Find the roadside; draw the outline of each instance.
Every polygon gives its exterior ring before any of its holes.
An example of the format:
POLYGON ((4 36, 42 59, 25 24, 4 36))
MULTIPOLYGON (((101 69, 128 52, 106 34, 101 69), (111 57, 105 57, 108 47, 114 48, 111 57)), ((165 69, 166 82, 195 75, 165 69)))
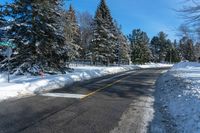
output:
MULTIPOLYGON (((149 129, 148 130, 149 123, 153 120, 154 116, 155 109, 154 108, 155 100, 156 100, 154 96, 155 90, 155 83, 158 77, 153 79, 154 75, 159 75, 167 71, 163 69, 163 70, 151 72, 151 70, 150 69, 149 73, 152 73, 152 78, 150 78, 152 80, 145 80, 149 78, 144 78, 143 77, 142 85, 144 86, 143 89, 143 90, 140 88, 138 88, 138 92, 139 91, 143 91, 143 95, 137 96, 134 98, 129 106, 129 107, 123 114, 118 124, 118 127, 114 128, 110 133, 147 133, 149 129)), ((140 82, 142 81, 134 80, 133 78, 133 82, 140 82)))
POLYGON ((174 133, 199 133, 200 131, 200 100, 199 102, 200 94, 200 65, 199 63, 185 62, 181 62, 181 63, 174 65, 174 67, 162 76, 161 76, 157 82, 157 86, 155 96, 156 100, 155 107, 156 112, 154 113, 155 115, 150 127, 149 126, 150 133, 169 133, 167 132, 174 133))
POLYGON ((45 75, 44 77, 38 76, 32 76, 28 75, 24 76, 14 76, 16 75, 11 76, 11 83, 7 83, 6 79, 7 75, 5 74, 0 74, 0 101, 12 98, 18 98, 26 96, 29 96, 41 93, 45 91, 48 91, 63 87, 67 85, 69 85, 75 82, 87 80, 94 78, 95 78, 118 73, 137 69, 148 68, 149 68, 169 67, 173 65, 165 64, 155 64, 151 63, 153 64, 141 65, 135 65, 116 67, 87 67, 89 66, 81 67, 74 67, 74 72, 63 75, 45 75))

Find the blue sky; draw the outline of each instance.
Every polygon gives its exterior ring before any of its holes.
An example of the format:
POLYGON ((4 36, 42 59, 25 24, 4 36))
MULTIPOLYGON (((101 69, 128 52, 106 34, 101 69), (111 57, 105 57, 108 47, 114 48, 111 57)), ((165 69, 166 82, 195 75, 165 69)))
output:
MULTIPOLYGON (((151 37, 155 35, 160 31, 163 31, 167 33, 170 39, 174 39, 177 38, 175 34, 176 34, 176 28, 182 23, 181 19, 173 9, 177 9, 180 8, 183 3, 180 2, 183 0, 106 0, 109 7, 111 11, 113 18, 117 20, 120 25, 121 23, 124 34, 130 34, 133 29, 138 28, 139 28, 146 32, 151 37)), ((76 10, 80 12, 87 11, 94 15, 97 7, 100 1, 101 0, 71 0, 66 3, 70 4, 71 3, 76 10)), ((1 0, 0 3, 4 3, 12 0, 1 0)))

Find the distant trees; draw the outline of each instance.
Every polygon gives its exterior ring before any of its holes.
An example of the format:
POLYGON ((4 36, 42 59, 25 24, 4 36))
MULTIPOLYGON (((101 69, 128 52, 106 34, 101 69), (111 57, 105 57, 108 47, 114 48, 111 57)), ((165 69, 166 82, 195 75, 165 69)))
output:
POLYGON ((153 37, 150 43, 150 48, 152 52, 153 57, 153 61, 156 62, 166 62, 164 61, 171 62, 179 62, 180 60, 180 56, 177 45, 176 40, 173 44, 170 39, 167 39, 167 34, 166 34, 163 32, 159 32, 158 35, 153 37))
MULTIPOLYGON (((9 4, 4 5, 0 5, 0 41, 8 41, 15 44, 16 46, 10 62, 11 66, 12 72, 18 72, 23 73, 27 72, 32 73, 33 69, 37 67, 42 71, 48 72, 57 71, 64 73, 68 70, 69 63, 77 59, 90 61, 94 64, 104 65, 115 64, 119 64, 125 62, 129 64, 130 60, 134 63, 143 64, 149 62, 177 62, 181 60, 185 60, 194 61, 199 55, 199 42, 193 41, 191 31, 186 25, 181 25, 179 29, 181 39, 178 43, 167 38, 167 34, 161 31, 150 40, 146 32, 142 31, 139 29, 134 29, 130 35, 126 37, 123 33, 121 27, 113 18, 105 0, 101 0, 94 17, 86 12, 77 14, 74 8, 70 5, 68 10, 63 8, 63 4, 64 0, 50 0, 46 1, 38 0, 31 1, 31 0, 15 0, 9 4)), ((198 16, 198 14, 193 14, 199 6, 195 5, 196 9, 191 7, 182 11, 194 20, 193 24, 197 24, 198 19, 190 15, 198 16)), ((6 70, 8 64, 6 59, 0 62, 0 70, 6 70)), ((199 31, 198 28, 194 31, 199 31)))

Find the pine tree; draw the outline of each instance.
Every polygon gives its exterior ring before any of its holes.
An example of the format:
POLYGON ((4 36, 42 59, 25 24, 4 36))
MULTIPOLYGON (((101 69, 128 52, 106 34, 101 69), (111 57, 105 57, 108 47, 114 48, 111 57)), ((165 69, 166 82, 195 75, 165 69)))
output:
POLYGON ((129 35, 129 39, 131 43, 131 51, 132 49, 131 58, 132 62, 135 63, 143 64, 150 61, 151 57, 151 53, 149 48, 148 47, 149 38, 148 38, 147 34, 139 29, 135 29, 135 31, 134 29, 131 35, 129 35))
POLYGON ((0 40, 1 42, 4 37, 5 39, 5 29, 4 29, 6 25, 5 14, 5 10, 3 5, 0 5, 0 40))
POLYGON ((153 37, 150 44, 150 48, 152 52, 153 56, 153 61, 156 62, 161 62, 165 61, 166 56, 167 52, 167 49, 169 44, 167 38, 167 34, 165 34, 165 33, 161 31, 161 32, 158 33, 158 35, 153 37))
MULTIPOLYGON (((2 40, 3 42, 6 34, 5 28, 6 24, 4 9, 4 6, 2 5, 0 5, 0 43, 2 40)), ((0 45, 0 62, 4 60, 4 58, 5 58, 3 53, 4 51, 3 47, 2 49, 0 45)))
POLYGON ((181 52, 181 55, 183 60, 193 61, 197 60, 195 59, 194 48, 193 41, 187 37, 183 37, 180 41, 179 47, 181 52))
POLYGON ((65 55, 67 51, 66 46, 65 39, 63 33, 62 22, 61 24, 63 18, 62 14, 61 3, 63 1, 57 0, 51 0, 47 1, 37 0, 32 1, 32 0, 16 0, 12 3, 6 6, 9 13, 9 17, 13 18, 9 23, 10 30, 9 28, 8 33, 10 40, 17 46, 16 51, 17 55, 14 56, 11 61, 13 71, 19 68, 23 72, 30 71, 34 66, 38 66, 42 69, 49 71, 50 70, 54 70, 58 71, 63 67, 65 67, 65 55))
POLYGON ((114 61, 116 57, 115 52, 116 39, 117 39, 115 34, 116 32, 116 31, 109 9, 106 4, 105 0, 101 0, 100 4, 96 12, 95 18, 94 19, 95 23, 93 31, 93 37, 91 49, 92 50, 93 62, 100 62, 107 65, 111 62, 115 62, 114 61))
POLYGON ((175 40, 173 44, 168 38, 167 43, 166 55, 165 60, 166 62, 173 63, 180 62, 181 59, 180 54, 178 50, 176 40, 175 40))
POLYGON ((118 26, 117 22, 115 20, 115 27, 117 27, 117 35, 116 33, 117 37, 117 43, 115 53, 116 51, 117 59, 116 57, 116 62, 118 62, 118 64, 123 63, 129 63, 130 61, 130 47, 128 43, 128 41, 126 37, 127 36, 124 36, 121 30, 121 26, 118 26))
POLYGON ((152 61, 155 62, 159 62, 159 56, 160 48, 160 44, 159 37, 155 36, 154 36, 151 41, 150 44, 150 46, 149 46, 152 53, 153 58, 152 61))
POLYGON ((163 32, 159 32, 158 37, 159 37, 160 45, 160 46, 159 61, 162 62, 164 61, 166 57, 168 44, 171 44, 166 41, 168 41, 167 38, 167 34, 166 34, 163 32))
POLYGON ((14 56, 14 58, 11 58, 11 69, 15 71, 19 67, 23 69, 25 67, 30 67, 30 66, 35 60, 34 56, 36 52, 36 51, 35 47, 33 43, 32 28, 32 24, 31 26, 32 20, 32 7, 31 0, 25 0, 27 1, 19 0, 15 0, 14 2, 8 5, 7 6, 8 13, 7 15, 12 18, 11 21, 8 22, 9 27, 10 27, 7 32, 8 33, 8 37, 17 47, 16 49, 17 55, 14 56))
POLYGON ((194 47, 194 52, 197 60, 198 59, 200 58, 200 43, 196 43, 196 45, 194 47))
POLYGON ((82 55, 80 53, 82 52, 81 48, 82 50, 80 43, 81 43, 80 36, 80 28, 78 24, 75 11, 73 7, 72 6, 71 4, 69 8, 69 9, 66 13, 66 17, 67 21, 66 25, 68 28, 66 29, 68 38, 71 39, 71 44, 74 46, 72 46, 74 50, 73 50, 69 53, 71 53, 71 60, 76 58, 77 57, 82 55))

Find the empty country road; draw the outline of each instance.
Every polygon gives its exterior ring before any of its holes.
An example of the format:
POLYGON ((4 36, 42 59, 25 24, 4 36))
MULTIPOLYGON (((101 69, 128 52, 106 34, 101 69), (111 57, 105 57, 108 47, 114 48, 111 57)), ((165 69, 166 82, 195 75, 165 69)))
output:
POLYGON ((117 74, 94 79, 83 82, 75 83, 70 86, 49 92, 46 94, 15 100, 9 100, 0 103, 0 133, 146 133, 148 129, 148 125, 154 117, 154 111, 153 106, 154 102, 154 98, 153 94, 156 80, 167 68, 159 68, 155 69, 148 69, 136 70, 124 73, 117 74), (67 95, 72 94, 74 95, 67 95))

